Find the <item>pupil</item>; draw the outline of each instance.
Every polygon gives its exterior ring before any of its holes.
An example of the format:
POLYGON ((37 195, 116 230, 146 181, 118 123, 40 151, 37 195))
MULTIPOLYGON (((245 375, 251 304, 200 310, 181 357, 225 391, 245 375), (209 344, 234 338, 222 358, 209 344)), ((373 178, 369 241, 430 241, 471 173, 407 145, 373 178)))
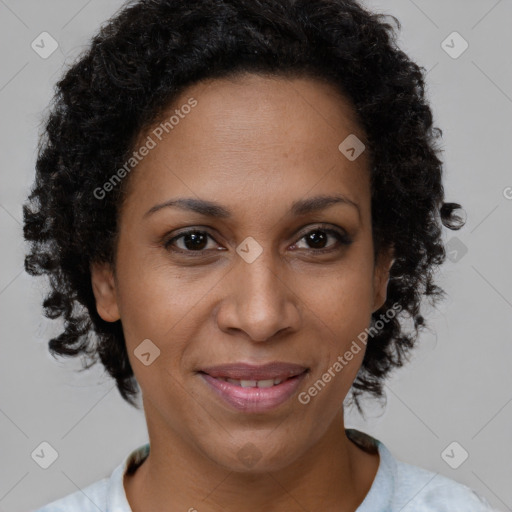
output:
POLYGON ((196 232, 194 233, 190 233, 185 236, 184 239, 185 246, 190 250, 198 249, 202 249, 205 244, 206 238, 203 233, 196 232), (192 241, 192 243, 188 242, 192 241))
POLYGON ((313 245, 313 248, 323 248, 321 247, 316 247, 319 241, 321 245, 325 240, 326 238, 324 233, 320 231, 313 231, 308 237, 308 243, 313 245), (319 236, 317 234, 321 233, 319 236))

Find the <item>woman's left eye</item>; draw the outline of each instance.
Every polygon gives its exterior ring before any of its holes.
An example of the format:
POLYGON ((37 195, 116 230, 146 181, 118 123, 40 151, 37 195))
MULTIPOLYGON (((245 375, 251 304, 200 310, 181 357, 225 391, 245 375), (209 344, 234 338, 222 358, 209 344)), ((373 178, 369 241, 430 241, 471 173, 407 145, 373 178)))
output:
MULTIPOLYGON (((325 227, 316 227, 300 237, 293 247, 297 248, 299 244, 303 239, 308 246, 305 250, 318 253, 331 251, 339 246, 346 246, 351 244, 352 240, 343 232, 333 229, 325 227), (334 238, 336 242, 326 247, 329 237, 334 238)), ((196 255, 201 255, 208 247, 208 239, 215 241, 211 235, 206 231, 194 229, 182 233, 170 239, 164 243, 165 249, 180 253, 200 253, 196 255), (182 241, 182 247, 177 243, 182 241)))
POLYGON ((323 227, 319 227, 310 231, 301 237, 299 241, 304 240, 312 247, 305 249, 310 250, 315 252, 330 251, 338 245, 350 245, 352 242, 348 236, 340 231, 323 227), (333 243, 334 247, 327 248, 324 246, 327 242, 329 236, 333 237, 339 244, 333 243))

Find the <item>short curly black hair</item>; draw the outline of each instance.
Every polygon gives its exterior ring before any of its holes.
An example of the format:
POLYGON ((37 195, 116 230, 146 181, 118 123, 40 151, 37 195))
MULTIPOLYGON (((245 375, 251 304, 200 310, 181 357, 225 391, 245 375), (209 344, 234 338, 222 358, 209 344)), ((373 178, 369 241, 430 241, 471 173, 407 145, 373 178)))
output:
POLYGON ((400 29, 400 22, 393 16, 371 12, 353 0, 142 0, 129 2, 103 25, 86 49, 57 82, 53 101, 39 141, 35 183, 23 208, 25 239, 30 242, 30 251, 25 258, 25 270, 32 275, 48 275, 51 291, 42 303, 47 318, 64 317, 64 332, 48 342, 51 355, 82 356, 84 369, 100 360, 114 380, 122 397, 135 407, 139 388, 128 358, 121 321, 108 323, 98 315, 91 285, 90 262, 108 262, 115 268, 119 213, 128 178, 101 200, 93 191, 102 186, 133 152, 139 136, 163 115, 166 108, 185 88, 202 80, 228 77, 247 72, 280 77, 306 77, 328 81, 348 98, 366 135, 371 165, 372 229, 375 253, 392 243, 396 260, 390 272, 386 303, 372 315, 372 325, 395 302, 403 310, 368 339, 365 357, 350 392, 360 413, 359 395, 368 393, 379 399, 384 396, 383 381, 392 369, 402 366, 425 323, 420 311, 423 294, 434 305, 446 292, 432 281, 435 268, 447 258, 441 238, 442 226, 458 230, 465 222, 454 212, 462 206, 444 202, 441 162, 437 142, 443 131, 433 125, 433 115, 425 96, 425 69, 412 62, 396 43, 396 33, 391 21, 400 29), (406 330, 406 320, 413 319, 414 329, 406 330))

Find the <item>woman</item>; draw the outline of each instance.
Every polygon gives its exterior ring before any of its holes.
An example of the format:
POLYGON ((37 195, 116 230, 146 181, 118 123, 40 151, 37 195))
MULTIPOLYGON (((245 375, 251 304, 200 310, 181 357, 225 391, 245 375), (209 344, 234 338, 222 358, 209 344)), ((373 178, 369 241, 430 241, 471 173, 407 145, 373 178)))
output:
POLYGON ((423 295, 434 303, 444 291, 433 283, 433 271, 445 260, 441 226, 459 229, 458 204, 444 202, 442 172, 430 108, 425 100, 423 71, 396 47, 392 27, 351 0, 199 0, 192 3, 173 0, 143 0, 129 4, 103 27, 88 49, 61 79, 38 157, 36 183, 24 211, 26 237, 33 245, 25 266, 33 275, 48 274, 53 291, 44 302, 47 317, 65 319, 65 332, 48 343, 52 353, 98 359, 115 380, 122 397, 132 404, 141 389, 150 442, 129 454, 109 477, 44 507, 40 511, 174 511, 267 510, 389 511, 492 510, 486 500, 460 483, 395 459, 380 440, 344 426, 344 400, 348 397, 361 413, 360 395, 382 396, 385 378, 405 360, 425 322, 419 310, 423 295), (406 332, 407 319, 414 321, 414 332, 406 332))

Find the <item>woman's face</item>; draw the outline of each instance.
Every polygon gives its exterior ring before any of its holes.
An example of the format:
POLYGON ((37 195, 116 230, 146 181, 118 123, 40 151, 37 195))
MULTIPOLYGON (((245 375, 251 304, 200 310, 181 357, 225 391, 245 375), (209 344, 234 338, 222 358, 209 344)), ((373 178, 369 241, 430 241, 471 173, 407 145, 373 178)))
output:
POLYGON ((391 254, 387 253, 374 266, 371 223, 371 199, 367 152, 351 160, 338 147, 350 134, 365 139, 347 103, 327 84, 308 79, 267 78, 247 74, 236 80, 213 80, 190 87, 169 110, 166 120, 175 115, 165 129, 160 124, 141 136, 141 145, 153 146, 130 176, 128 194, 121 216, 115 281, 107 265, 93 267, 93 281, 99 314, 108 322, 121 318, 131 364, 142 391, 151 442, 179 439, 189 450, 231 470, 246 471, 258 460, 256 470, 267 471, 284 467, 311 448, 343 418, 342 403, 361 365, 365 346, 357 338, 369 326, 372 312, 384 305, 391 254), (340 372, 331 370, 341 356, 345 362, 340 372), (319 379, 325 383, 310 394, 309 390, 319 379), (250 370, 243 364, 257 367, 271 363, 284 363, 250 370), (172 200, 175 205, 154 208, 172 200), (324 200, 328 195, 345 200, 324 200), (223 364, 233 367, 212 369, 223 364))

